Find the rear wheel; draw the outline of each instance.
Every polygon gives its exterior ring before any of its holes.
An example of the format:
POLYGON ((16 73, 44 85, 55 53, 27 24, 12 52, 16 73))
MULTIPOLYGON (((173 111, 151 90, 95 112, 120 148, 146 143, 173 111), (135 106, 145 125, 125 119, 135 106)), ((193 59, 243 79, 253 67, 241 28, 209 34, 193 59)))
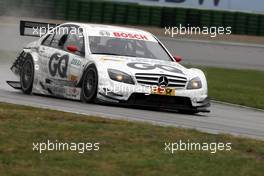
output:
POLYGON ((27 59, 23 64, 21 69, 20 76, 20 80, 22 91, 26 94, 30 94, 32 91, 34 76, 34 64, 32 60, 33 59, 27 59))
POLYGON ((98 84, 98 76, 97 71, 95 67, 96 66, 89 66, 86 71, 84 76, 83 81, 81 95, 81 100, 85 102, 94 102, 96 100, 98 84))

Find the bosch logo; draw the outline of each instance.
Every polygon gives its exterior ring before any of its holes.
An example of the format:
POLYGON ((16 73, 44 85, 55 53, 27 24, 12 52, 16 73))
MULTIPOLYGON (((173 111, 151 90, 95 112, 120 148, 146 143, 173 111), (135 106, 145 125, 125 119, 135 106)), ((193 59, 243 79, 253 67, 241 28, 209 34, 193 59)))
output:
POLYGON ((147 36, 139 34, 126 33, 122 32, 113 32, 113 34, 115 37, 122 38, 135 39, 144 40, 148 40, 147 36))

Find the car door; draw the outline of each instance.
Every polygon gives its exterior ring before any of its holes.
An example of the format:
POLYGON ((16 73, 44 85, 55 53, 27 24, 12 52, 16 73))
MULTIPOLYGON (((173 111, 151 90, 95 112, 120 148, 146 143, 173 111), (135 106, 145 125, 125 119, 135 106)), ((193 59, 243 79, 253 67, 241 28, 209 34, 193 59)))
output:
MULTIPOLYGON (((68 31, 66 30, 54 30, 44 38, 39 48, 39 56, 41 64, 40 65, 40 69, 41 69, 40 73, 39 83, 42 90, 47 92, 43 92, 46 94, 49 94, 57 96, 62 96, 65 92, 64 88, 67 84, 68 71, 69 57, 67 53, 63 50, 63 47, 68 35, 68 31)), ((61 26, 60 29, 69 28, 66 26, 61 26)))
POLYGON ((48 34, 44 39, 41 44, 39 48, 39 52, 40 72, 39 81, 41 85, 43 85, 45 84, 45 80, 48 76, 49 78, 49 72, 48 65, 51 55, 55 52, 55 48, 53 48, 50 46, 53 38, 54 38, 54 34, 48 34))
POLYGON ((64 97, 68 94, 67 88, 76 86, 82 72, 82 62, 85 56, 84 49, 84 39, 81 32, 77 29, 78 33, 70 32, 78 26, 74 26, 66 25, 68 26, 63 26, 53 34, 51 34, 44 39, 39 49, 39 52, 41 56, 42 74, 42 78, 40 82, 42 89, 46 90, 48 94, 64 97))
POLYGON ((39 92, 46 94, 57 96, 61 96, 61 92, 63 92, 63 89, 59 90, 58 85, 59 76, 58 71, 59 60, 60 60, 57 56, 57 58, 54 57, 55 55, 60 56, 61 54, 60 50, 58 48, 58 41, 62 36, 62 34, 56 33, 51 33, 46 36, 42 42, 39 48, 39 53, 40 69, 38 81, 38 85, 39 92))
POLYGON ((68 56, 69 57, 68 72, 67 77, 69 82, 74 86, 78 83, 80 79, 84 68, 83 65, 85 57, 85 45, 84 38, 82 30, 76 30, 74 29, 79 27, 77 26, 70 26, 71 29, 66 41, 64 44, 63 49, 68 56), (78 31, 77 33, 72 31, 78 31))

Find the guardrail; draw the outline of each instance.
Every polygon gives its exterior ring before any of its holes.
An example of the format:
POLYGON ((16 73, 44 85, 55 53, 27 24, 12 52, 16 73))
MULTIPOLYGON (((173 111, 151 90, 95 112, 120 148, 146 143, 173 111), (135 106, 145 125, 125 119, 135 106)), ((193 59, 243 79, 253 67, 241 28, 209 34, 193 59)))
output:
POLYGON ((125 3, 104 1, 62 0, 52 1, 54 0, 1 0, 0 5, 0 15, 18 15, 32 17, 37 17, 77 21, 112 24, 121 24, 138 25, 162 27, 167 26, 179 26, 180 24, 184 26, 198 26, 200 27, 205 26, 209 27, 214 26, 232 27, 232 34, 240 34, 264 36, 264 14, 254 14, 238 12, 193 9, 170 7, 149 6, 136 4, 137 3, 125 3))

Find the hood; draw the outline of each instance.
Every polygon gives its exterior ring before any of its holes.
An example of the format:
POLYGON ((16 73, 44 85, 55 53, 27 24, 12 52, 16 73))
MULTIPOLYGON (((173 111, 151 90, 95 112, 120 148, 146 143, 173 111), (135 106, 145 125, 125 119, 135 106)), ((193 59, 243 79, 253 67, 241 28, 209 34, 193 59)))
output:
POLYGON ((132 57, 122 56, 97 55, 96 55, 92 55, 92 57, 96 64, 99 69, 114 69, 127 73, 131 75, 135 75, 137 73, 146 73, 170 75, 179 76, 187 76, 188 70, 184 67, 177 63, 172 61, 165 61, 153 59, 143 58, 132 57))

